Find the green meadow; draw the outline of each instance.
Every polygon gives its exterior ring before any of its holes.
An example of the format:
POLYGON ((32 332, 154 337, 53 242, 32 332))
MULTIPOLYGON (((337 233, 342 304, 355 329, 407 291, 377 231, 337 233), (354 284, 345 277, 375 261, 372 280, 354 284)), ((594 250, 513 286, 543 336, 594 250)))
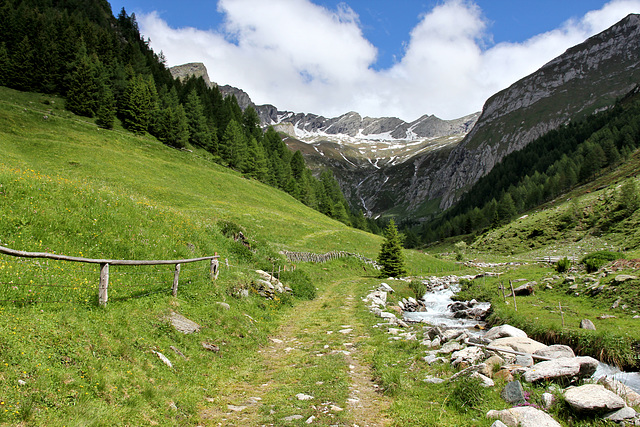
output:
MULTIPOLYGON (((177 296, 172 297, 173 266, 111 266, 108 305, 98 305, 99 266, 43 259, 23 259, 0 254, 0 425, 76 426, 151 425, 282 425, 286 417, 295 416, 287 425, 353 425, 358 422, 379 425, 489 426, 485 412, 507 406, 499 397, 500 385, 488 391, 458 383, 425 384, 427 376, 448 377, 453 373, 448 365, 429 366, 422 359, 422 326, 411 327, 418 341, 392 341, 360 299, 382 282, 374 268, 350 257, 323 264, 291 264, 278 252, 282 250, 311 252, 348 251, 375 260, 383 238, 348 227, 304 206, 292 197, 214 163, 205 150, 174 150, 147 136, 136 136, 117 126, 109 132, 64 110, 60 98, 0 88, 0 245, 11 249, 104 259, 178 259, 220 255, 220 276, 213 282, 207 261, 182 265, 177 296), (294 292, 267 300, 252 291, 257 269, 279 272, 294 292), (175 312, 200 325, 200 332, 186 335, 176 330, 168 320, 175 312), (249 246, 232 238, 239 229, 243 232, 249 246), (298 392, 313 395, 313 401, 297 400, 298 392), (173 366, 165 364, 158 354, 166 356, 173 366)), ((639 340, 630 311, 614 310, 616 318, 599 321, 596 336, 576 330, 579 318, 607 313, 617 292, 637 306, 636 281, 602 293, 597 299, 573 292, 558 278, 550 290, 537 292, 534 298, 518 297, 518 311, 498 292, 498 283, 517 279, 540 280, 557 274, 551 265, 504 266, 501 277, 473 281, 461 296, 491 299, 495 306, 493 322, 510 321, 542 339, 556 339, 575 344, 588 355, 608 346, 607 360, 636 362, 628 344, 639 340), (565 327, 559 322, 558 301, 564 308, 565 327)), ((553 206, 485 235, 461 256, 467 260, 512 261, 540 256, 522 236, 546 221, 557 221, 564 209, 553 206)), ((452 241, 426 252, 404 251, 408 270, 412 275, 475 274, 481 271, 456 261, 452 241)), ((392 280, 391 304, 414 294, 407 282, 392 280)), ((593 420, 569 420, 570 414, 558 414, 565 425, 591 425, 593 420)), ((527 390, 535 401, 544 390, 532 387, 527 390)), ((597 196, 589 193, 582 199, 586 207, 597 196)), ((627 242, 617 227, 616 245, 627 242)), ((566 245, 574 249, 577 238, 572 235, 566 245)), ((588 249, 601 249, 603 237, 588 249)))

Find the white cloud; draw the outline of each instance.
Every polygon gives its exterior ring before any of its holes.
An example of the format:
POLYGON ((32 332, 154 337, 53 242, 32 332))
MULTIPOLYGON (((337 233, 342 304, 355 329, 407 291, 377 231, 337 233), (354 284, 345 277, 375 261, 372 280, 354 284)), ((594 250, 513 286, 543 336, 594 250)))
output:
POLYGON ((410 121, 424 114, 434 114, 442 118, 456 118, 479 110, 488 97, 534 71, 572 46, 616 23, 629 13, 640 12, 640 0, 613 0, 599 10, 589 12, 582 18, 568 21, 557 29, 534 37, 522 43, 502 43, 486 47, 490 38, 481 9, 472 1, 448 0, 423 15, 418 25, 413 29, 403 57, 389 70, 376 71, 371 68, 376 60, 377 50, 362 34, 357 15, 345 3, 333 12, 305 0, 219 0, 218 10, 225 15, 225 27, 219 32, 185 28, 171 28, 155 13, 138 16, 141 32, 152 40, 152 48, 163 51, 170 66, 190 62, 204 62, 212 80, 222 84, 229 84, 246 90, 257 104, 272 103, 280 109, 334 116, 353 110, 369 116, 396 116, 410 121))

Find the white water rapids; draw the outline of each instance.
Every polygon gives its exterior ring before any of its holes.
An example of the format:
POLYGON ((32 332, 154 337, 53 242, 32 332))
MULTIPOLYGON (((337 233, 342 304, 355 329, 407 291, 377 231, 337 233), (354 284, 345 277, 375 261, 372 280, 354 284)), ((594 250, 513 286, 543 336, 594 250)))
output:
MULTIPOLYGON (((408 320, 414 322, 422 322, 434 326, 439 326, 447 328, 462 328, 467 329, 468 333, 472 335, 481 335, 484 331, 474 328, 478 324, 482 325, 485 323, 474 320, 453 318, 454 314, 447 308, 454 302, 451 298, 459 291, 459 284, 453 283, 448 286, 446 284, 436 287, 431 291, 426 293, 423 298, 427 312, 405 312, 404 317, 408 320)), ((592 378, 596 380, 604 376, 615 379, 626 385, 640 394, 640 372, 624 372, 613 366, 600 362, 598 367, 592 378)), ((490 303, 478 303, 476 307, 484 305, 486 308, 490 303)))

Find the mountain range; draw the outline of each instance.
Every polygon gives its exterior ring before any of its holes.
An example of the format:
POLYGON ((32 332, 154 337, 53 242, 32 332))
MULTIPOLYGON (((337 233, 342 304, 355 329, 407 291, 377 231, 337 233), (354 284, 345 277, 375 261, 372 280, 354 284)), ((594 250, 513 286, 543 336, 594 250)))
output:
MULTIPOLYGON (((397 118, 364 118, 354 111, 335 118, 326 118, 319 115, 280 111, 273 105, 255 105, 243 90, 229 86, 217 86, 225 96, 234 95, 242 108, 252 105, 257 111, 263 126, 272 126, 282 134, 290 149, 300 150, 309 166, 316 170, 331 168, 353 208, 361 209, 370 216, 389 215, 421 221, 451 206, 482 177, 508 154, 521 149, 534 140, 549 131, 598 111, 610 108, 618 98, 631 91, 640 79, 640 15, 631 14, 608 29, 571 48, 533 73, 487 99, 481 112, 453 120, 443 120, 431 115, 425 115, 410 123, 397 118)), ((173 76, 200 75, 209 80, 207 71, 202 63, 180 65, 171 69, 173 76)))

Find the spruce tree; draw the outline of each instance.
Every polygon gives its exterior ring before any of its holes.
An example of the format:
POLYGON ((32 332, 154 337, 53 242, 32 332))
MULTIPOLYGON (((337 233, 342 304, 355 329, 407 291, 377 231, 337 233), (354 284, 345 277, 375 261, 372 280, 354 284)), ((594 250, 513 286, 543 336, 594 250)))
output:
POLYGON ((394 221, 392 218, 384 232, 384 241, 381 246, 377 262, 382 267, 381 272, 381 277, 398 277, 406 274, 406 272, 402 250, 401 239, 394 221))
POLYGON ((93 117, 96 113, 98 109, 101 84, 100 77, 97 64, 87 55, 87 51, 84 43, 81 43, 79 50, 77 54, 75 66, 69 77, 69 88, 67 92, 65 105, 66 109, 78 115, 89 117, 93 117))
POLYGON ((115 99, 113 93, 109 87, 105 85, 102 89, 100 97, 100 101, 96 116, 96 124, 100 127, 106 129, 112 129, 115 121, 116 111, 115 99))
POLYGON ((192 144, 206 149, 211 152, 213 149, 212 136, 204 114, 204 108, 194 87, 187 96, 185 107, 189 129, 190 138, 189 139, 192 144))
POLYGON ((10 66, 10 60, 7 48, 5 42, 0 42, 0 85, 4 86, 8 86, 10 82, 10 75, 11 71, 10 66))

